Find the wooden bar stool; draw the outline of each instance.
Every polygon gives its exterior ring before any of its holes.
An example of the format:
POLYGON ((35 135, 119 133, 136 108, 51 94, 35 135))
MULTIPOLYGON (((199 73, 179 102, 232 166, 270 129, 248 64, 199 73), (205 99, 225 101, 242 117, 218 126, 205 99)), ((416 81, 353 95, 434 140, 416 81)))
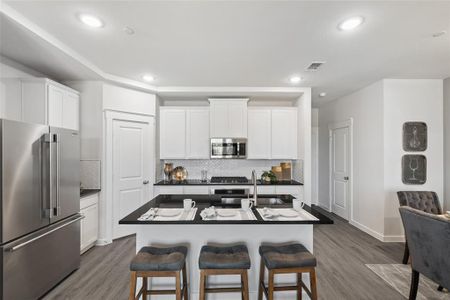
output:
POLYGON ((302 289, 303 287, 312 300, 317 300, 317 293, 315 268, 317 263, 315 258, 302 244, 292 244, 284 246, 260 246, 259 251, 261 258, 260 274, 258 294, 258 300, 263 300, 263 291, 268 300, 274 300, 274 291, 288 291, 293 290, 297 291, 297 299, 302 300, 302 289), (288 274, 290 273, 297 274, 297 285, 293 286, 274 286, 274 278, 276 274, 288 274), (302 280, 302 273, 310 273, 310 289, 308 289, 302 280), (268 288, 264 284, 265 270, 266 266, 269 272, 268 284, 268 288))
POLYGON ((203 246, 200 252, 199 263, 200 275, 199 300, 205 300, 205 293, 225 293, 240 292, 242 299, 249 300, 248 275, 248 270, 251 265, 247 247, 244 245, 236 245, 238 246, 223 247, 203 246), (241 287, 213 288, 207 288, 207 275, 241 275, 241 287))
POLYGON ((185 262, 187 252, 187 248, 183 246, 178 246, 176 247, 163 248, 151 247, 143 247, 133 259, 130 265, 131 275, 131 282, 129 300, 139 299, 142 294, 144 300, 150 295, 176 294, 176 300, 181 300, 183 295, 183 299, 187 300, 188 298, 186 263, 185 262), (176 286, 175 290, 151 290, 147 288, 148 279, 153 277, 175 277, 176 281, 176 286), (143 278, 143 284, 137 295, 136 294, 137 277, 143 278), (181 285, 181 274, 182 273, 183 282, 181 285))

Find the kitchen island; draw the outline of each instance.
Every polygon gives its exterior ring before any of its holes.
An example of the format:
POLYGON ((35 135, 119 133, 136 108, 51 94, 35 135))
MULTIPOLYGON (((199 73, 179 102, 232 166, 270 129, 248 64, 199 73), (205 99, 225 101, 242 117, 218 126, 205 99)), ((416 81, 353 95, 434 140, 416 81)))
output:
MULTIPOLYGON (((258 249, 261 244, 301 243, 313 253, 313 224, 333 224, 331 220, 313 207, 305 205, 304 210, 313 215, 314 219, 279 221, 275 220, 265 221, 255 208, 251 208, 255 218, 251 220, 202 220, 200 213, 203 209, 213 206, 217 208, 240 208, 240 198, 233 202, 216 195, 160 195, 120 220, 120 224, 136 227, 136 251, 146 245, 162 246, 185 245, 189 250, 187 258, 187 262, 191 299, 198 299, 199 278, 198 259, 200 249, 204 244, 219 245, 227 245, 241 243, 247 244, 252 264, 249 274, 250 299, 257 299, 257 294, 259 267, 260 259, 258 249), (149 220, 140 221, 139 218, 151 208, 183 208, 183 199, 193 199, 196 203, 197 210, 192 220, 161 221, 149 220)), ((257 207, 288 208, 292 207, 292 195, 258 195, 262 199, 257 207), (277 201, 267 199, 279 199, 277 201)), ((239 276, 213 276, 208 280, 208 284, 223 286, 240 284, 239 276)), ((157 288, 173 288, 174 282, 164 278, 151 279, 157 288)), ((207 299, 239 299, 240 294, 210 294, 207 299)), ((287 283, 295 282, 295 276, 283 275, 276 279, 276 282, 287 283)), ((276 299, 292 299, 294 294, 290 292, 277 293, 276 299)), ((304 280, 307 284, 309 279, 304 274, 304 280)), ((160 299, 172 299, 169 297, 160 299)))

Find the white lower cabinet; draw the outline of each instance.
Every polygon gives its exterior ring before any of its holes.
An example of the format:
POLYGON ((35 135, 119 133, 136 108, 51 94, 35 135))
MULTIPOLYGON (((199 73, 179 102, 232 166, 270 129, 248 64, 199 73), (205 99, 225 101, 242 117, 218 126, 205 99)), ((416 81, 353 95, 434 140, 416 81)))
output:
POLYGON ((85 217, 81 220, 80 231, 81 236, 80 239, 81 240, 80 247, 80 252, 83 253, 89 249, 94 246, 98 238, 98 210, 99 195, 98 193, 83 197, 80 200, 80 214, 85 217))

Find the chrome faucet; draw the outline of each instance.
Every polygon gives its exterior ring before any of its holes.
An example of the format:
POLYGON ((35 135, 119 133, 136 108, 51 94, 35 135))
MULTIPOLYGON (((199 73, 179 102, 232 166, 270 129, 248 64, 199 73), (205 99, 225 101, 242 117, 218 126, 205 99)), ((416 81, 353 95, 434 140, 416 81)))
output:
POLYGON ((252 175, 251 179, 254 187, 253 198, 253 204, 256 208, 257 204, 257 184, 256 171, 254 170, 252 170, 252 175))

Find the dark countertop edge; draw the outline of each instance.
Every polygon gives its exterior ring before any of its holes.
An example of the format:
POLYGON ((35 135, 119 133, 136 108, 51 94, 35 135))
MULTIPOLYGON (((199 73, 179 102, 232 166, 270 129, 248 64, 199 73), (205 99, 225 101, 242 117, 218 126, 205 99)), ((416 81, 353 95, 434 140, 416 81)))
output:
MULTIPOLYGON (((193 221, 138 221, 137 218, 139 217, 149 209, 156 206, 156 202, 162 198, 170 197, 170 195, 160 195, 148 202, 119 221, 119 224, 126 225, 219 225, 223 224, 230 225, 283 225, 281 224, 289 225, 334 224, 333 220, 332 220, 317 210, 315 209, 316 205, 309 206, 305 205, 304 209, 320 220, 316 221, 308 220, 304 221, 264 221, 254 207, 252 210, 257 220, 231 221, 203 221, 201 218, 200 213, 202 209, 200 206, 193 221)), ((198 196, 204 198, 205 195, 181 195, 186 198, 192 198, 195 202, 198 196)), ((290 207, 287 205, 280 205, 280 207, 290 207)), ((179 207, 183 207, 181 201, 179 207)), ((168 200, 175 202, 176 200, 168 200)), ((179 197, 180 195, 174 195, 179 197)))
MULTIPOLYGON (((210 181, 204 182, 203 182, 199 180, 188 180, 181 182, 167 181, 161 180, 154 184, 154 186, 185 186, 189 185, 204 186, 220 186, 224 185, 224 186, 228 185, 233 186, 245 186, 254 185, 250 181, 246 183, 211 183, 210 181)), ((292 181, 280 181, 276 183, 261 183, 259 180, 257 184, 259 186, 279 186, 277 185, 286 186, 303 186, 303 183, 300 182, 295 180, 290 180, 292 181)))
POLYGON ((86 197, 97 193, 101 191, 101 189, 80 189, 80 198, 86 197))

